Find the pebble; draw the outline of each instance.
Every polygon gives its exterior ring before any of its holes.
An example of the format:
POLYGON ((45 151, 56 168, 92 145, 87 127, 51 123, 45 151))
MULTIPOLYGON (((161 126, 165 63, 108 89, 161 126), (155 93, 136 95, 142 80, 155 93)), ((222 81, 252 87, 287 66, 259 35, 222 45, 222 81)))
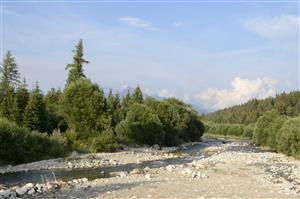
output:
POLYGON ((146 174, 145 177, 146 179, 150 181, 151 179, 151 178, 150 174, 146 174))

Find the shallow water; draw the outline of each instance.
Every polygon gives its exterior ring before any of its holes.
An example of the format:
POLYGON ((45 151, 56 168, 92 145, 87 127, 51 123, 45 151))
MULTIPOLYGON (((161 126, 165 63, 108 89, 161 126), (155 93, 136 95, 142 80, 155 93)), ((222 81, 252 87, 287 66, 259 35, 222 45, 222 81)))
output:
POLYGON ((204 152, 203 149, 210 146, 220 146, 230 142, 235 142, 240 144, 236 146, 232 146, 227 149, 229 151, 256 152, 261 152, 262 150, 249 143, 245 141, 228 141, 221 139, 206 139, 202 142, 189 147, 174 153, 179 153, 188 154, 183 157, 179 157, 161 160, 145 161, 139 164, 133 163, 123 165, 119 165, 104 167, 95 168, 73 169, 64 169, 42 170, 38 170, 26 171, 10 173, 0 174, 0 184, 8 186, 18 185, 22 185, 29 182, 38 183, 44 183, 48 181, 61 180, 66 181, 74 179, 83 178, 87 178, 91 180, 98 178, 107 178, 112 177, 111 172, 125 171, 128 172, 136 168, 144 169, 145 167, 154 168, 164 167, 171 164, 180 164, 192 162, 193 160, 197 160, 201 159, 206 158, 217 152, 212 153, 204 152))

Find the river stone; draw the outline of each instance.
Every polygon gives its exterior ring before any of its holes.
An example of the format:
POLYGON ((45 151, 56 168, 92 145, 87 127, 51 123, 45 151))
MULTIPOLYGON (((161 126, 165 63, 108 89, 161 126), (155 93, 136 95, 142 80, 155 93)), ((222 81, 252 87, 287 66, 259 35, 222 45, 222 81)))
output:
POLYGON ((17 188, 16 191, 17 195, 20 196, 24 195, 28 190, 24 185, 22 188, 17 188))
POLYGON ((28 192, 28 195, 33 195, 35 193, 35 189, 31 188, 28 192))
POLYGON ((174 169, 175 169, 175 165, 168 165, 167 167, 166 165, 166 170, 170 172, 174 169))
POLYGON ((132 174, 139 174, 143 172, 139 169, 137 168, 135 169, 134 169, 129 173, 132 174))
POLYGON ((144 169, 144 171, 149 171, 150 169, 147 165, 144 169))
POLYGON ((152 149, 160 150, 162 148, 157 144, 156 144, 152 146, 154 148, 152 149))
POLYGON ((10 195, 11 193, 11 190, 7 189, 9 190, 0 190, 0 196, 7 197, 7 199, 10 195))
POLYGON ((40 193, 42 192, 42 186, 40 184, 36 184, 35 187, 37 192, 40 193))
POLYGON ((29 190, 29 189, 34 187, 33 183, 28 183, 22 187, 25 188, 28 190, 29 190))
POLYGON ((87 183, 88 181, 88 179, 87 178, 83 178, 81 179, 83 183, 87 183))
POLYGON ((151 180, 151 178, 150 174, 146 174, 145 177, 147 180, 151 180))
POLYGON ((71 162, 68 162, 67 164, 68 168, 72 168, 73 166, 71 162))

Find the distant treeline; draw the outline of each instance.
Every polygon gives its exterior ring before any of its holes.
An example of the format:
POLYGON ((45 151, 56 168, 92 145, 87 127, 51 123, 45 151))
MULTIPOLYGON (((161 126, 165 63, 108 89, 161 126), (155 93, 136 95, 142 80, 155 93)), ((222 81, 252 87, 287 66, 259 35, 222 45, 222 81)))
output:
POLYGON ((292 91, 294 92, 278 94, 274 97, 270 97, 265 99, 260 100, 254 99, 247 102, 243 104, 223 109, 206 115, 205 118, 212 121, 220 123, 231 123, 248 124, 256 122, 259 117, 263 115, 266 111, 275 110, 282 115, 293 117, 297 116, 300 112, 300 91, 292 91))
POLYGON ((51 89, 44 95, 37 82, 33 90, 29 90, 25 80, 21 81, 16 62, 10 51, 5 54, 0 71, 0 162, 6 162, 19 163, 54 157, 64 156, 70 151, 75 150, 83 152, 114 151, 124 144, 152 145, 156 144, 170 146, 190 141, 196 141, 200 139, 204 131, 204 127, 196 111, 190 106, 174 98, 159 100, 149 97, 145 99, 139 86, 130 94, 129 90, 122 100, 119 93, 113 94, 111 89, 107 97, 99 86, 87 79, 83 71, 83 65, 90 63, 84 59, 82 39, 80 40, 74 51, 73 64, 67 64, 68 76, 64 90, 51 89))
POLYGON ((205 125, 206 133, 219 135, 244 137, 253 140, 258 145, 267 146, 276 151, 285 153, 285 154, 300 158, 300 91, 295 91, 287 94, 285 93, 278 95, 274 98, 270 98, 262 100, 251 100, 245 104, 232 107, 209 114, 205 116, 205 125))

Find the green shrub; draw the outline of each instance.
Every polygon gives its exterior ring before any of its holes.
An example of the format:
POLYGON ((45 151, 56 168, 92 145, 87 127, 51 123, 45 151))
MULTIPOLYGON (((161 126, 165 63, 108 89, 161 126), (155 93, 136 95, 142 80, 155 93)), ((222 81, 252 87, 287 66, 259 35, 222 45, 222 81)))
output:
POLYGON ((66 137, 62 135, 62 133, 58 130, 54 130, 51 136, 50 135, 50 140, 52 144, 51 143, 50 155, 54 157, 57 157, 62 155, 66 155, 68 151, 68 148, 67 141, 66 137))
POLYGON ((253 123, 248 125, 244 128, 243 135, 243 136, 247 138, 252 139, 253 134, 255 126, 255 123, 253 123))
POLYGON ((125 120, 120 123, 116 128, 116 132, 121 139, 130 143, 145 144, 153 145, 156 144, 163 144, 165 135, 162 125, 157 115, 153 114, 147 106, 138 104, 133 104, 130 108, 125 120))
POLYGON ((4 118, 0 118, 0 159, 5 162, 9 162, 16 163, 24 162, 25 149, 24 147, 26 138, 29 134, 28 130, 24 128, 18 127, 15 123, 11 122, 4 118))
POLYGON ((227 131, 227 135, 240 136, 244 135, 243 134, 243 129, 242 125, 236 124, 231 124, 228 129, 227 131))
POLYGON ((232 126, 229 124, 225 124, 221 123, 223 124, 218 124, 217 129, 218 134, 225 135, 227 135, 229 131, 229 128, 232 126))
POLYGON ((95 139, 96 143, 96 151, 99 152, 105 151, 106 152, 113 152, 117 150, 118 148, 118 144, 115 136, 113 131, 110 129, 104 131, 95 139))
POLYGON ((6 119, 0 117, 0 160, 4 162, 11 163, 20 163, 34 161, 38 160, 45 159, 62 156, 66 154, 68 150, 66 146, 66 141, 63 141, 63 138, 59 138, 56 132, 53 137, 49 137, 48 134, 35 131, 31 132, 27 129, 22 127, 18 127, 15 123, 11 122, 6 119))
POLYGON ((280 137, 278 145, 278 150, 285 153, 289 155, 294 155, 292 156, 300 157, 300 117, 296 117, 298 118, 290 118, 284 122, 280 130, 280 137))
POLYGON ((266 145, 272 148, 272 149, 276 149, 277 145, 277 141, 280 136, 279 134, 279 130, 281 127, 285 119, 285 117, 280 115, 280 114, 275 111, 269 111, 264 114, 264 115, 260 117, 256 123, 253 136, 254 141, 259 145, 266 145))

